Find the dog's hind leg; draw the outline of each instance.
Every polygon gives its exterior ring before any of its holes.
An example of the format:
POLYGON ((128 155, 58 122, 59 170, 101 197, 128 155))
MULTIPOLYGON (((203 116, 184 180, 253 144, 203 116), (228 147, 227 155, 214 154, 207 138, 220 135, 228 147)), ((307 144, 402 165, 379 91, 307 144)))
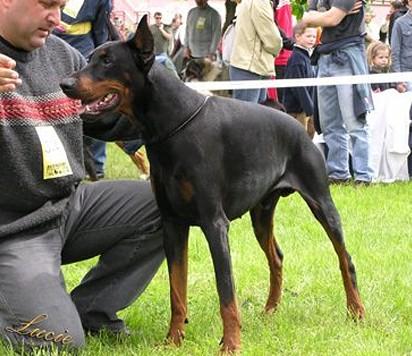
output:
POLYGON ((276 205, 279 199, 279 195, 273 195, 269 198, 266 198, 263 202, 250 211, 254 232, 259 243, 267 258, 270 271, 270 287, 269 294, 265 308, 266 313, 274 312, 280 301, 282 284, 282 267, 283 255, 275 239, 273 231, 273 218, 276 205))
POLYGON ((340 268, 346 294, 348 310, 354 318, 359 319, 364 318, 365 312, 357 286, 355 267, 345 246, 340 217, 330 194, 326 179, 316 179, 316 175, 309 180, 306 178, 301 190, 297 189, 307 203, 313 213, 325 230, 329 237, 338 256, 340 268), (310 186, 307 184, 310 180, 310 186))
POLYGON ((178 346, 180 345, 184 338, 184 326, 187 321, 187 284, 188 262, 188 241, 189 225, 179 225, 163 220, 164 238, 164 247, 167 260, 169 275, 170 288, 171 310, 171 318, 169 330, 167 336, 168 341, 178 346))

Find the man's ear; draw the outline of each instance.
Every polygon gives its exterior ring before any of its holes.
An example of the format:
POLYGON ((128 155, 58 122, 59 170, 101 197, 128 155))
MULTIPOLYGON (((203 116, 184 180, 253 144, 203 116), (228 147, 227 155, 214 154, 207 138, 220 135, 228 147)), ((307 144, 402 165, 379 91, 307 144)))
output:
POLYGON ((149 28, 148 23, 147 15, 144 15, 139 23, 135 34, 133 38, 128 41, 129 46, 136 51, 134 54, 138 67, 145 73, 149 71, 155 59, 154 50, 154 41, 153 36, 149 28))

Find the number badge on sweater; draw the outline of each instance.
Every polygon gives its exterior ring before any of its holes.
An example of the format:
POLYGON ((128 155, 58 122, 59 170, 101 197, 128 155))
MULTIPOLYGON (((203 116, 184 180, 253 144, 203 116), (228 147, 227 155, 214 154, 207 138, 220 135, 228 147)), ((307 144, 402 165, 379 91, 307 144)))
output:
POLYGON ((51 126, 41 126, 35 127, 41 143, 43 159, 43 179, 51 179, 66 176, 73 174, 67 156, 66 152, 62 143, 54 128, 51 126))

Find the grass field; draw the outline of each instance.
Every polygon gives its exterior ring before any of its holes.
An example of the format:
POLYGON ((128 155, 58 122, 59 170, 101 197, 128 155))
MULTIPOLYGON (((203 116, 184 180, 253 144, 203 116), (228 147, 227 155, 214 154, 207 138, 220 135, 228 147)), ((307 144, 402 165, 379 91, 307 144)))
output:
MULTIPOLYGON (((264 315, 263 310, 268 290, 268 271, 266 260, 255 240, 248 215, 231 223, 230 241, 237 292, 242 318, 242 355, 412 355, 412 235, 411 231, 412 211, 412 183, 398 183, 387 185, 375 185, 368 187, 332 186, 332 194, 342 219, 348 249, 357 268, 359 289, 367 312, 364 322, 354 323, 346 316, 344 291, 336 256, 329 240, 298 194, 282 199, 278 205, 275 223, 275 234, 284 254, 284 291, 279 310, 273 315, 264 315)), ((184 345, 179 348, 163 345, 170 315, 168 278, 165 262, 144 294, 131 306, 120 313, 133 332, 132 336, 122 341, 114 341, 104 334, 99 338, 89 337, 81 356, 110 355, 216 355, 222 329, 212 264, 205 239, 199 229, 192 227, 189 251, 189 318, 184 345)), ((137 173, 130 160, 115 147, 110 144, 107 178, 136 177, 137 173)), ((73 288, 96 260, 63 267, 69 290, 73 288)), ((12 354, 5 349, 0 349, 0 354, 12 354)))

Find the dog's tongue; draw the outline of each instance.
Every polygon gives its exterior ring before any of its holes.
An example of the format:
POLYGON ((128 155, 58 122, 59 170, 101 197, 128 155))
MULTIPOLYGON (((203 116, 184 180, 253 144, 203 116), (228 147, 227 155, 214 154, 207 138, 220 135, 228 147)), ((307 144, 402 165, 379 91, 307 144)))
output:
POLYGON ((107 94, 102 100, 101 98, 91 103, 82 106, 82 110, 81 114, 90 114, 88 115, 98 114, 108 108, 112 106, 114 102, 116 102, 117 98, 117 94, 111 94, 107 94))

